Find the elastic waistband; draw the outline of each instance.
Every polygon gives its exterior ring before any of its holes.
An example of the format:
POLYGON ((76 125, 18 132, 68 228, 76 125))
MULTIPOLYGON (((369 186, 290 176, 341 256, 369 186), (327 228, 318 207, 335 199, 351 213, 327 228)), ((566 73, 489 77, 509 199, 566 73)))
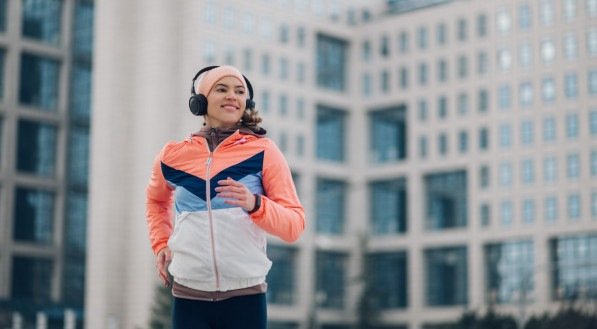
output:
POLYGON ((216 292, 214 291, 224 292, 232 290, 237 290, 252 287, 260 284, 265 283, 265 276, 261 277, 241 279, 228 279, 222 278, 220 281, 220 285, 218 288, 214 282, 208 282, 185 279, 175 277, 174 280, 177 284, 178 283, 183 286, 196 290, 207 292, 216 292))

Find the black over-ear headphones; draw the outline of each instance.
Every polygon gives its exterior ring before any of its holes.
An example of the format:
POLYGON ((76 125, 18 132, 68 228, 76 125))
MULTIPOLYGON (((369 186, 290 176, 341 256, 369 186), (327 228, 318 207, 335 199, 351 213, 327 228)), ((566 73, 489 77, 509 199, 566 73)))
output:
MULTIPOLYGON (((189 106, 190 110, 194 115, 198 116, 207 115, 207 107, 208 103, 206 95, 200 94, 195 93, 195 82, 201 74, 208 71, 220 67, 216 65, 217 66, 209 66, 202 69, 196 74, 192 80, 191 95, 189 102, 189 106)), ((246 99, 246 110, 251 110, 255 108, 255 103, 253 100, 253 89, 251 84, 249 80, 242 74, 248 88, 249 98, 246 99)))

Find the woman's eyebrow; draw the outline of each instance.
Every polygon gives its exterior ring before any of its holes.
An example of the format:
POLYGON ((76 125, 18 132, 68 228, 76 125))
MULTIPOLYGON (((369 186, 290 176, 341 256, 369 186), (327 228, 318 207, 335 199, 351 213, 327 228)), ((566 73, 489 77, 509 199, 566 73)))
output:
MULTIPOLYGON (((228 88, 230 88, 230 85, 222 83, 218 83, 214 86, 216 87, 220 86, 228 88)), ((243 85, 241 84, 233 86, 233 88, 242 88, 243 90, 245 89, 243 85)))

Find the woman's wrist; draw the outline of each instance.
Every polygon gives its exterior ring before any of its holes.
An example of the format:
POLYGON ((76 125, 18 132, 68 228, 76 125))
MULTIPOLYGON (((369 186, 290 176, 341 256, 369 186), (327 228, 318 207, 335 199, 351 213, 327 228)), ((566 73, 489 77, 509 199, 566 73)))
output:
POLYGON ((249 210, 248 213, 251 214, 257 211, 261 206, 261 196, 258 194, 253 194, 255 199, 255 201, 253 209, 249 210))

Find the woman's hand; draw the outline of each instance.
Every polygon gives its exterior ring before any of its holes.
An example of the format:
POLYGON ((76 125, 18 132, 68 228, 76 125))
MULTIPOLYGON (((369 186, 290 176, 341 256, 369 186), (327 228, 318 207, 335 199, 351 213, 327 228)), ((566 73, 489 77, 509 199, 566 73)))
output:
POLYGON ((241 207, 249 212, 255 208, 256 199, 252 192, 243 184, 230 178, 226 178, 228 179, 218 181, 219 186, 215 188, 215 191, 218 192, 218 196, 224 198, 226 203, 232 205, 241 207))
POLYGON ((171 260, 171 252, 168 247, 164 247, 157 253, 156 260, 156 265, 158 272, 159 277, 165 286, 169 286, 172 285, 171 278, 168 271, 168 266, 171 260))

